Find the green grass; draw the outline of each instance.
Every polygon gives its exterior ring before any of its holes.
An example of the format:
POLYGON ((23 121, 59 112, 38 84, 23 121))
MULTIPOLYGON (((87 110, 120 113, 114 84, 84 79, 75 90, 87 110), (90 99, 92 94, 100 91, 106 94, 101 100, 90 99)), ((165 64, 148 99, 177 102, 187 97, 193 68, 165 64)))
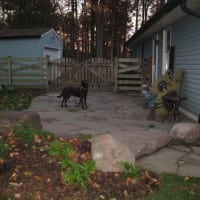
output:
POLYGON ((14 134, 20 137, 22 141, 28 143, 32 143, 34 141, 34 137, 36 134, 40 136, 44 136, 46 138, 50 137, 54 137, 55 136, 51 133, 47 131, 41 130, 36 130, 31 124, 27 123, 24 123, 18 126, 14 127, 14 134))
POLYGON ((161 177, 161 185, 158 190, 142 199, 140 200, 199 200, 200 198, 200 178, 189 178, 189 180, 185 180, 185 177, 178 176, 173 174, 162 174, 161 177))
POLYGON ((7 110, 7 109, 12 110, 21 111, 19 110, 27 109, 30 105, 33 98, 41 94, 43 92, 38 90, 37 90, 19 89, 21 90, 17 89, 15 90, 2 93, 0 93, 0 110, 7 110))
POLYGON ((76 153, 73 149, 69 144, 64 144, 58 141, 55 141, 50 144, 49 154, 52 156, 59 157, 61 158, 61 166, 63 170, 64 174, 63 178, 65 179, 63 180, 70 184, 75 184, 80 186, 86 190, 87 190, 89 177, 90 177, 90 174, 96 170, 95 163, 95 162, 90 160, 82 163, 82 164, 72 161, 71 156, 72 156, 76 153))
POLYGON ((125 163, 122 163, 123 170, 122 173, 125 177, 129 177, 140 178, 141 172, 141 168, 137 165, 133 165, 127 162, 123 162, 125 163))
POLYGON ((7 154, 9 149, 8 145, 6 144, 0 139, 0 158, 2 158, 6 157, 7 154))

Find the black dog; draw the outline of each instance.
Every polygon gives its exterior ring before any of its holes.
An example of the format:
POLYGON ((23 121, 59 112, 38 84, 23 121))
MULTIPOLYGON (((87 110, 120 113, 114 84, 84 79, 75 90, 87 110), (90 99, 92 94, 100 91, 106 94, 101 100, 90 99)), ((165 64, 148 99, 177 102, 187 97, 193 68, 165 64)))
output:
POLYGON ((67 102, 68 100, 71 96, 80 97, 80 102, 82 106, 83 109, 87 108, 87 103, 86 103, 88 91, 88 84, 87 80, 82 80, 81 83, 80 87, 65 87, 62 92, 59 96, 56 97, 58 98, 63 97, 61 105, 62 108, 64 103, 65 103, 65 107, 67 107, 67 102))

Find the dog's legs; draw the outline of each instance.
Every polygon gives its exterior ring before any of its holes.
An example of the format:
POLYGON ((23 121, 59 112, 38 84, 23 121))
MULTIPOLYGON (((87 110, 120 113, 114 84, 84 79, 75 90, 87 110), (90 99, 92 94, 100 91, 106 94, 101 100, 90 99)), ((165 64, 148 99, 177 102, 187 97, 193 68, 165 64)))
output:
POLYGON ((65 107, 67 107, 67 102, 70 97, 70 95, 66 96, 64 98, 65 107))
POLYGON ((80 101, 83 109, 85 109, 83 101, 83 97, 84 96, 80 95, 80 101))
POLYGON ((61 106, 62 108, 65 100, 65 97, 63 95, 62 104, 61 102, 61 106))
POLYGON ((87 96, 84 96, 84 104, 86 108, 88 108, 87 103, 87 96))

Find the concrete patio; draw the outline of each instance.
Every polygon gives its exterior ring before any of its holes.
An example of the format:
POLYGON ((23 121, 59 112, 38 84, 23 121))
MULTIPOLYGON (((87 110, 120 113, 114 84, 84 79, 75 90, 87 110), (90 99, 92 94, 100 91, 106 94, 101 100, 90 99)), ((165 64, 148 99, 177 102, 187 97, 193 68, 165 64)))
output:
MULTIPOLYGON (((58 93, 49 93, 38 97, 34 99, 31 106, 28 110, 37 112, 40 115, 43 129, 52 132, 59 137, 76 137, 83 134, 89 134, 93 136, 99 134, 109 134, 116 135, 117 138, 122 140, 126 145, 132 148, 137 141, 141 141, 142 139, 140 134, 136 134, 134 130, 141 129, 146 131, 144 140, 151 142, 156 138, 151 136, 151 132, 155 132, 159 131, 165 135, 162 136, 167 136, 173 124, 177 122, 171 121, 160 122, 158 121, 149 121, 146 119, 149 111, 147 109, 143 109, 144 100, 141 94, 119 94, 107 92, 90 92, 88 96, 88 109, 84 110, 75 103, 79 101, 75 97, 71 97, 68 102, 68 107, 64 108, 60 108, 61 100, 56 97, 58 93)), ((186 176, 195 176, 200 177, 200 147, 192 147, 188 149, 179 150, 168 147, 165 147, 150 155, 137 159, 137 161, 142 167, 159 173, 164 172, 174 173, 186 176)), ((184 122, 189 119, 183 118, 184 122)))

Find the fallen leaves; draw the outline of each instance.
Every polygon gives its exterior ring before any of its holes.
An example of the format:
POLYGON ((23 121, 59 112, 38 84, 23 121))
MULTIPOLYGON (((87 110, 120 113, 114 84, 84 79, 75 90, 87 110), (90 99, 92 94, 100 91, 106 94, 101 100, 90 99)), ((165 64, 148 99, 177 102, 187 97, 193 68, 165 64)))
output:
MULTIPOLYGON (((17 199, 22 199, 27 195, 33 194, 34 199, 45 199, 46 197, 49 199, 65 199, 64 197, 72 195, 78 195, 82 197, 83 193, 83 190, 76 185, 74 186, 64 182, 64 175, 60 166, 59 160, 49 155, 49 149, 52 139, 46 139, 38 134, 35 134, 33 143, 29 144, 21 141, 19 137, 13 134, 11 129, 9 136, 3 138, 9 146, 9 152, 7 157, 3 159, 0 159, 0 163, 4 164, 5 162, 9 164, 10 169, 6 169, 6 170, 2 177, 0 175, 0 185, 7 180, 7 185, 3 187, 2 194, 6 191, 12 192, 16 200, 17 199)), ((159 180, 147 171, 143 171, 141 179, 136 179, 133 177, 124 177, 121 172, 109 173, 105 173, 97 171, 99 172, 91 174, 89 181, 90 192, 92 192, 93 196, 100 197, 101 194, 102 199, 133 199, 136 192, 138 197, 152 191, 153 191, 155 185, 159 184, 159 180)), ((65 144, 70 144, 74 151, 70 156, 73 161, 78 163, 82 163, 91 159, 91 145, 89 141, 83 141, 78 138, 69 139, 57 138, 60 141, 65 144)), ((85 191, 84 195, 89 196, 91 195, 85 191)), ((195 190, 195 188, 191 188, 191 192, 195 190)))
POLYGON ((126 180, 126 184, 127 186, 131 184, 133 184, 133 185, 137 183, 137 180, 134 178, 128 177, 126 180))

